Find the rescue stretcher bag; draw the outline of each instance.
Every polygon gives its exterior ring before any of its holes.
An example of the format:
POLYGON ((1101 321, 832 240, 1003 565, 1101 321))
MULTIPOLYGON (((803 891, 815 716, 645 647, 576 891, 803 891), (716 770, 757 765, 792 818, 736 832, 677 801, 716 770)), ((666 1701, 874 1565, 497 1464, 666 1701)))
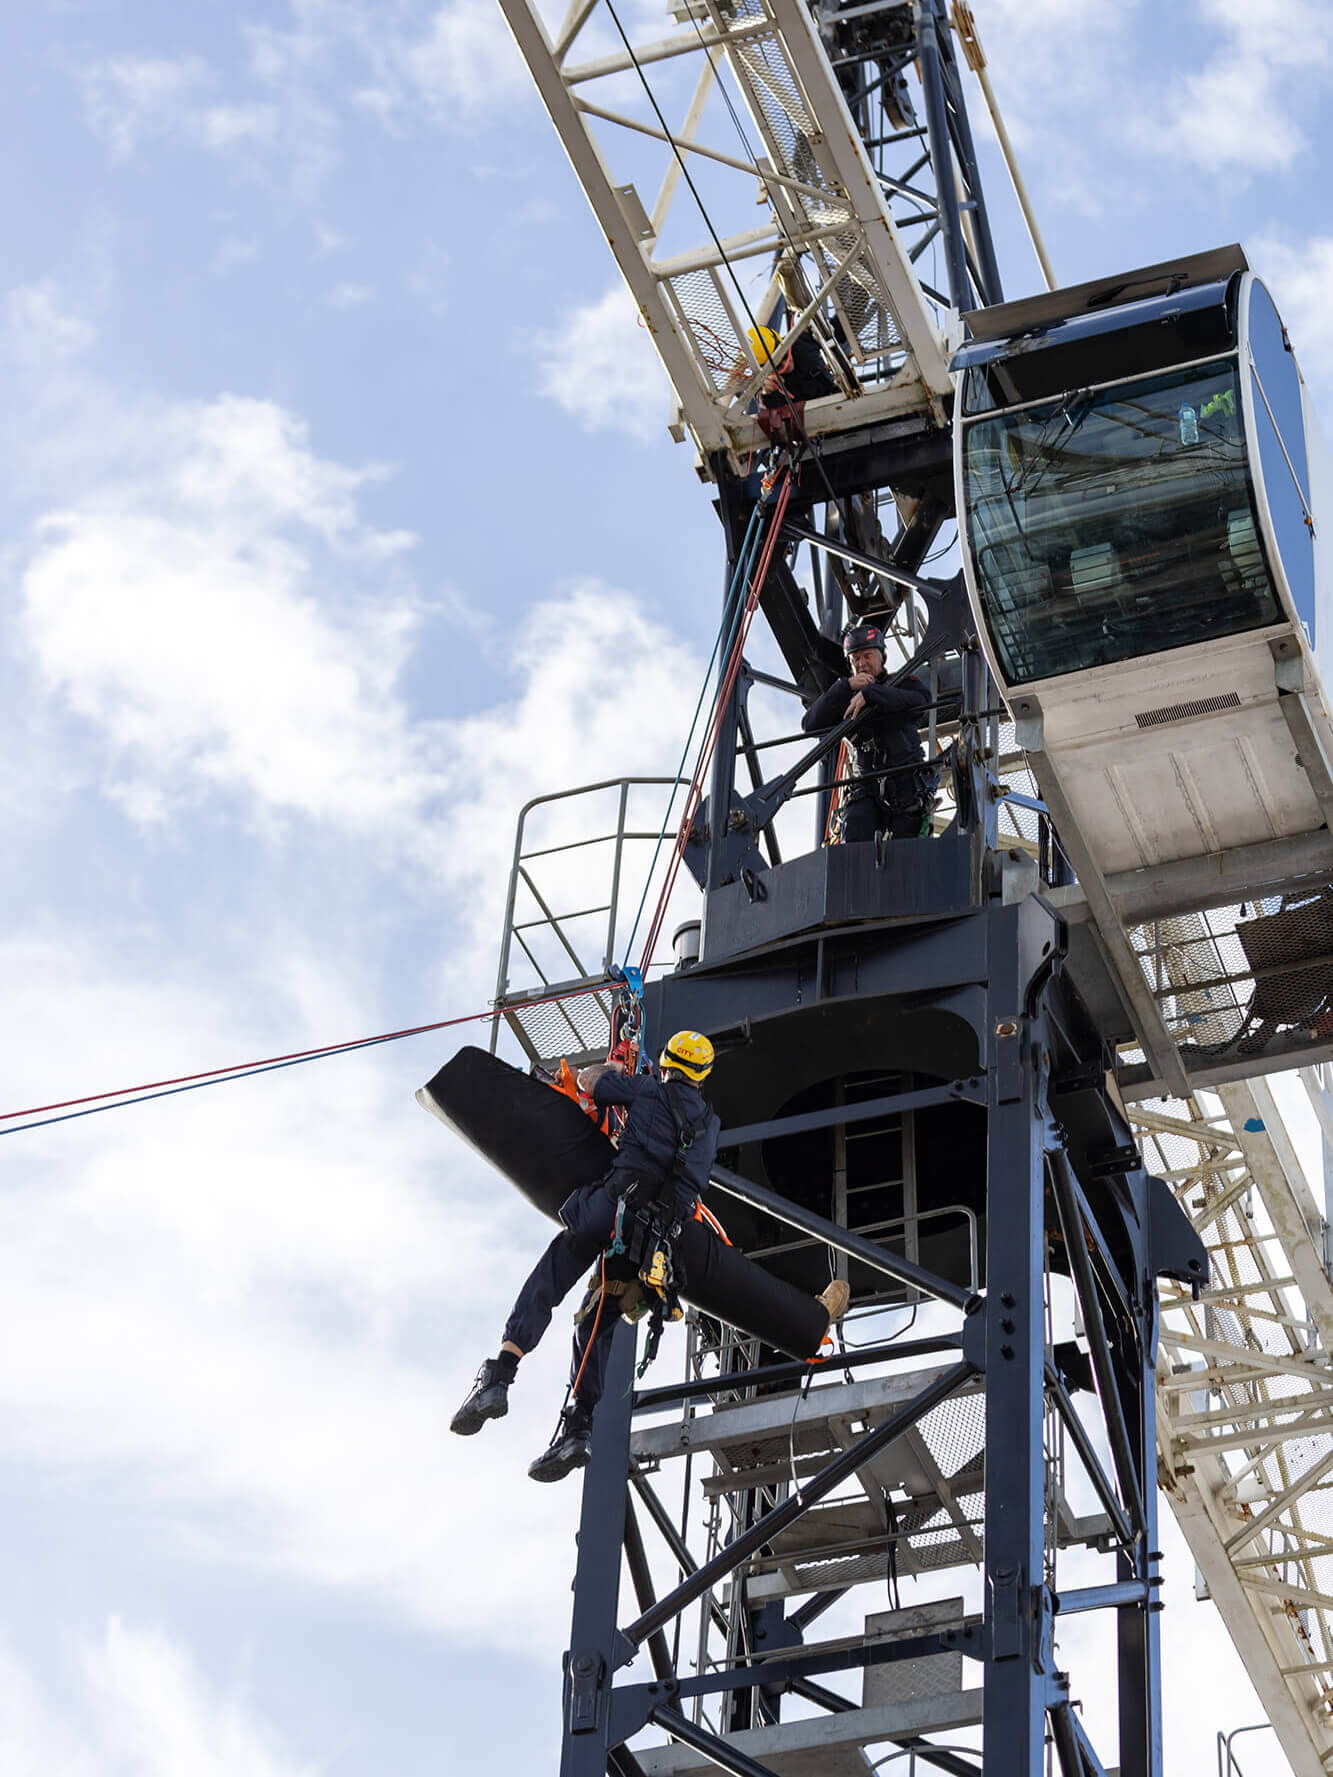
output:
MULTIPOLYGON (((469 1045, 461 1049, 416 1095, 419 1101, 516 1186, 531 1203, 554 1221, 567 1195, 607 1174, 615 1154, 611 1142, 571 1099, 485 1051, 469 1045)), ((726 1245, 703 1221, 686 1223, 675 1245, 684 1298, 702 1311, 801 1359, 815 1355, 829 1324, 826 1311, 814 1297, 773 1276, 735 1247, 726 1245)))

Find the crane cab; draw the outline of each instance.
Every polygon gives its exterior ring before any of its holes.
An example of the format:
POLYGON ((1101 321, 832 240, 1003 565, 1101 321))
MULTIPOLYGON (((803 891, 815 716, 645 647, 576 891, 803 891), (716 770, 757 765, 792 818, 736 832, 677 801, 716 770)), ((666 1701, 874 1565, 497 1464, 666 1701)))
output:
POLYGON ((1094 860, 1105 874, 1311 831, 1324 825, 1319 776, 1297 757, 1292 716, 1280 693, 1295 692, 1328 762, 1333 743, 1317 653, 1333 651, 1329 550, 1315 523, 1329 464, 1290 343, 1273 301, 1237 246, 983 311, 968 317, 971 339, 956 356, 955 461, 963 565, 982 644, 1011 708, 1040 720, 1043 749, 1094 860))

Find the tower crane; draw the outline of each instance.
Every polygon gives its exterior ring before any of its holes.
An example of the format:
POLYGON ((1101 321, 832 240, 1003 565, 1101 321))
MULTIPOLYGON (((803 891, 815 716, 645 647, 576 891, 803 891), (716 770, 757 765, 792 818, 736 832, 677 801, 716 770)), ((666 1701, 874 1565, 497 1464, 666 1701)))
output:
MULTIPOLYGON (((916 1769, 1006 1777, 1161 1777, 1158 1497, 1167 1499, 1298 1777, 1333 1769, 1332 1312, 1323 1220, 1264 1075, 1295 1067, 1333 1130, 1319 1067, 1333 1049, 1333 739, 1320 662, 1329 641, 1328 454, 1273 298, 1235 245, 1059 289, 993 98, 971 10, 939 0, 571 0, 560 18, 525 0, 499 1, 673 388, 669 426, 712 491, 727 547, 724 666, 675 853, 700 893, 669 966, 648 945, 641 1008, 648 1044, 682 1025, 712 1034, 728 1224, 736 1244, 803 1289, 836 1266, 872 1315, 907 1302, 924 1330, 841 1350, 812 1376, 716 1315, 693 1316, 683 1384, 634 1389, 631 1334, 621 1328, 585 1484, 561 1729, 561 1777, 723 1770, 751 1777, 916 1769), (837 639, 848 615, 883 625, 894 676, 923 675, 938 801, 918 839, 835 844, 841 728, 812 744, 791 736, 790 712, 845 672, 837 639), (1048 289, 1006 302, 963 88, 966 67, 978 74, 1048 289), (1066 1619, 1102 1612, 1114 1657, 1078 1678, 1065 1663, 1066 1619), (705 1473, 701 1521, 681 1520, 659 1491, 679 1461, 705 1473), (1115 1748, 1098 1747, 1076 1703, 1114 1689, 1115 1748), (761 612, 787 676, 756 667, 744 638, 761 612), (949 579, 924 572, 952 522, 963 564, 949 579), (818 812, 806 850, 790 847, 803 795, 818 812), (788 713, 770 742, 750 712, 763 701, 788 713), (1062 1291, 1077 1304, 1076 1338, 1054 1328, 1062 1291)), ((533 1063, 600 1049, 612 995, 629 781, 590 790, 619 796, 613 848, 605 958, 590 966, 535 881, 536 848, 520 822, 495 1009, 533 1063), (534 927, 576 972, 553 984, 534 927)))

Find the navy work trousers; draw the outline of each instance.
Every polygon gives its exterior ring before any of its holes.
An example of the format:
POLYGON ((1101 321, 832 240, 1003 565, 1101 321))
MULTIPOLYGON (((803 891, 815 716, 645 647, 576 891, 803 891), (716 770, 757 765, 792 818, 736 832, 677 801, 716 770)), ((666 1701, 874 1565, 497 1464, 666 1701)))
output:
MULTIPOLYGON (((502 1336, 526 1353, 534 1349, 549 1326, 554 1308, 599 1260, 613 1233, 617 1199, 607 1180, 599 1180, 574 1192, 560 1210, 565 1225, 551 1242, 521 1288, 502 1336)), ((580 1321, 574 1335, 571 1381, 582 1372, 577 1391, 578 1403, 590 1411, 601 1396, 611 1335, 620 1313, 617 1298, 607 1297, 598 1320, 596 1305, 580 1321)))

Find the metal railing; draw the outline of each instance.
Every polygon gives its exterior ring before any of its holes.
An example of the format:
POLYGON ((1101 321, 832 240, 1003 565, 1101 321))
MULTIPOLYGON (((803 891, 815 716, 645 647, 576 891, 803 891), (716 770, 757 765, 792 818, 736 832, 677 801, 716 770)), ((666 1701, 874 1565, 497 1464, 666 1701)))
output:
POLYGON ((1218 1777, 1245 1777, 1232 1749, 1232 1742, 1240 1735, 1262 1731, 1272 1731, 1272 1723, 1262 1722, 1232 1730, 1229 1734, 1219 1731, 1217 1737, 1218 1769, 1218 1777))
MULTIPOLYGON (((490 1038, 490 1051, 495 1052, 501 1020, 508 1024, 531 1061, 546 1061, 558 1053, 588 1053, 597 1046, 598 1023, 609 1025, 611 994, 602 991, 615 965, 627 846, 657 844, 668 836, 662 826, 640 829, 628 826, 630 795, 635 790, 679 786, 683 779, 655 776, 614 778, 532 798, 519 812, 512 865, 508 884, 490 1038), (577 836, 524 849, 530 821, 537 810, 610 793, 616 796, 616 813, 609 831, 579 832, 577 836), (587 890, 593 871, 580 871, 576 886, 591 902, 568 911, 553 911, 555 894, 538 862, 546 859, 546 876, 557 873, 552 861, 597 846, 611 848, 603 890, 587 890), (521 963, 529 983, 517 987, 511 978, 521 963), (552 1003, 552 995, 576 996, 586 994, 571 1006, 563 999, 552 1003), (590 940, 599 946, 596 957, 586 955, 590 940), (566 976, 557 965, 570 964, 574 973, 566 976)), ((645 858, 645 876, 652 867, 645 858)))

